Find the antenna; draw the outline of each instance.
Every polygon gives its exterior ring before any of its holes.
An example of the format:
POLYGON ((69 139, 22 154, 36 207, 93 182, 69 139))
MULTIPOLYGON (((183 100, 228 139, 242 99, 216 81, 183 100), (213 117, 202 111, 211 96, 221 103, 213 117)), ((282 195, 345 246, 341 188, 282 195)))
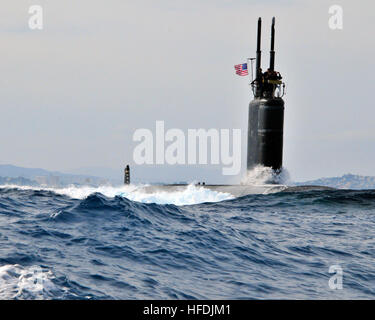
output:
POLYGON ((273 71, 274 71, 275 59, 274 42, 275 40, 275 17, 272 18, 271 33, 271 41, 270 58, 270 70, 273 71))
POLYGON ((256 79, 258 82, 258 89, 261 85, 260 81, 261 77, 261 36, 261 26, 262 22, 260 16, 258 20, 257 40, 256 62, 256 79))

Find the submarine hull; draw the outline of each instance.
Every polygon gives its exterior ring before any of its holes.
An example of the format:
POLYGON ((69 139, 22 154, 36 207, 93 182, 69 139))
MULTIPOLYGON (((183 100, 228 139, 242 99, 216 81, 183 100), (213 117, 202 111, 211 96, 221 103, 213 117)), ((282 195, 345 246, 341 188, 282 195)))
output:
POLYGON ((276 171, 279 171, 282 167, 283 143, 284 109, 284 101, 280 98, 256 98, 250 102, 249 109, 248 136, 248 140, 247 169, 250 170, 256 166, 261 165, 266 167, 270 167, 276 171))
MULTIPOLYGON (((265 184, 263 185, 194 185, 198 188, 202 188, 217 192, 229 194, 235 198, 240 197, 257 194, 266 194, 280 192, 302 192, 316 190, 327 191, 336 189, 328 187, 322 186, 293 186, 281 185, 265 184)), ((176 184, 174 185, 157 185, 139 186, 137 190, 150 194, 160 192, 166 193, 181 192, 186 191, 189 185, 183 184, 176 184)))

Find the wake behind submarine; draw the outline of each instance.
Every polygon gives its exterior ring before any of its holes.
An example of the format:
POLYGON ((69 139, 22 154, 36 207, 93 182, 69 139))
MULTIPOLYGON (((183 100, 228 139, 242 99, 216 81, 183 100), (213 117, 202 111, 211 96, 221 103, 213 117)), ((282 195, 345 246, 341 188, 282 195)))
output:
MULTIPOLYGON (((279 72, 275 71, 275 16, 272 20, 271 31, 270 64, 266 72, 262 73, 261 62, 261 34, 262 22, 261 18, 258 19, 257 32, 257 42, 255 75, 255 79, 252 79, 251 86, 254 98, 249 104, 248 125, 247 158, 247 168, 248 172, 259 166, 271 168, 276 176, 282 172, 283 154, 284 102, 282 98, 285 93, 285 85, 279 72)), ((199 183, 198 186, 218 192, 228 193, 235 197, 240 197, 252 194, 270 193, 284 191, 305 191, 318 189, 320 190, 333 189, 328 187, 312 186, 307 186, 289 187, 285 185, 276 184, 256 185, 243 184, 237 185, 224 185, 199 183)), ((183 191, 187 188, 188 184, 170 184, 166 185, 152 185, 142 186, 141 190, 146 193, 183 191)), ((130 168, 128 164, 124 171, 124 184, 130 184, 130 168)))

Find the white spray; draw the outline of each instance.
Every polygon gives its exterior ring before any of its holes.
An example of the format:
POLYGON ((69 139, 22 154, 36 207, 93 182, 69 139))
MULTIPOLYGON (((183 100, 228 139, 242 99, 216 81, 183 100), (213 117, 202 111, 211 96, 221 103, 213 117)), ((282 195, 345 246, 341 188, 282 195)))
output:
POLYGON ((259 165, 253 168, 252 170, 248 170, 245 174, 241 181, 241 185, 259 185, 276 184, 287 185, 290 181, 290 176, 287 170, 283 167, 280 173, 276 173, 272 168, 259 165))

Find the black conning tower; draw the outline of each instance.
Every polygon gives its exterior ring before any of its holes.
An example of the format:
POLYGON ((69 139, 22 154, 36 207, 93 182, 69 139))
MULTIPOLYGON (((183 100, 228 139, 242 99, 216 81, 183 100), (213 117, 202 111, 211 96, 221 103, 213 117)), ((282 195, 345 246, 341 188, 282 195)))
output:
POLYGON ((251 101, 249 107, 248 138, 247 170, 250 170, 256 166, 260 165, 273 168, 276 172, 280 172, 282 165, 283 139, 284 105, 283 98, 285 85, 281 80, 282 78, 279 72, 275 71, 275 53, 274 49, 275 37, 275 18, 272 19, 271 34, 270 65, 266 72, 262 72, 261 65, 261 17, 258 21, 257 40, 256 65, 255 80, 251 83, 255 99, 251 101))

